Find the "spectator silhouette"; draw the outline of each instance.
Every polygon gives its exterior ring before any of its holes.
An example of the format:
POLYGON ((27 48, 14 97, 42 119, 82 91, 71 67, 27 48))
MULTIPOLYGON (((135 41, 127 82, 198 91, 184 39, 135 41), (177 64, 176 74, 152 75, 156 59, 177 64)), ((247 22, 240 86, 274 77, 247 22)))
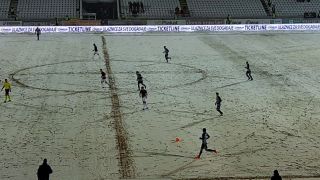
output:
POLYGON ((10 15, 15 15, 15 10, 12 6, 10 9, 10 15))
POLYGON ((39 180, 49 180, 49 176, 52 172, 52 171, 51 167, 47 164, 47 159, 44 159, 43 162, 43 164, 39 166, 37 173, 38 179, 39 180))
POLYGON ((175 8, 175 13, 177 16, 180 12, 180 10, 178 6, 175 8))
POLYGON ((270 9, 272 9, 272 13, 276 13, 276 9, 275 4, 272 4, 272 8, 270 9))
POLYGON ((137 3, 135 2, 133 2, 133 10, 137 11, 137 3))
POLYGON ((272 177, 271 176, 271 180, 282 180, 282 178, 279 174, 277 170, 274 170, 274 173, 272 177))
POLYGON ((133 8, 133 4, 130 0, 128 3, 129 7, 129 12, 132 12, 133 8))
POLYGON ((133 2, 132 5, 132 13, 133 15, 137 15, 138 11, 138 6, 137 2, 133 2))
POLYGON ((136 2, 136 8, 138 13, 140 13, 140 3, 138 2, 136 2))
POLYGON ((142 1, 140 1, 140 5, 141 11, 143 14, 145 10, 144 9, 144 5, 142 1))
POLYGON ((184 13, 185 13, 183 9, 180 10, 180 14, 183 18, 184 17, 184 13))
POLYGON ((226 24, 231 24, 231 18, 230 14, 228 14, 226 22, 226 24))

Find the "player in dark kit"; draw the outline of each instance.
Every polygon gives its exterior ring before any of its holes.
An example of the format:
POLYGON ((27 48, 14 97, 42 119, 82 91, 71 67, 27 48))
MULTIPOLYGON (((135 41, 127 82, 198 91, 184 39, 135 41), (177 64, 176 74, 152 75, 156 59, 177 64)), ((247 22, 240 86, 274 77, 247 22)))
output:
POLYGON ((195 157, 197 158, 195 159, 200 159, 201 153, 202 155, 203 150, 205 150, 209 152, 213 152, 217 153, 217 151, 212 149, 208 149, 207 145, 207 141, 210 137, 208 133, 206 132, 206 128, 203 128, 203 132, 201 137, 200 138, 202 141, 202 143, 199 155, 195 157))
POLYGON ((95 43, 93 45, 94 47, 93 52, 94 50, 94 55, 98 55, 99 57, 98 49, 95 43))
POLYGON ((141 87, 140 93, 139 96, 142 97, 143 105, 144 105, 143 110, 148 109, 146 100, 147 100, 148 93, 147 92, 144 88, 145 87, 141 87))
POLYGON ((37 36, 37 40, 39 40, 39 36, 41 35, 41 31, 38 27, 35 29, 35 33, 37 36))
POLYGON ((100 68, 101 78, 101 84, 103 87, 103 83, 108 84, 109 85, 106 79, 106 73, 101 69, 100 68))
POLYGON ((223 114, 223 112, 219 109, 221 108, 221 104, 222 100, 221 97, 220 97, 218 92, 216 92, 216 99, 215 106, 216 104, 216 109, 220 114, 221 117, 223 114))
POLYGON ((170 59, 171 61, 171 57, 168 56, 169 51, 165 45, 164 48, 164 52, 162 53, 165 53, 165 58, 168 64, 168 60, 170 59))
POLYGON ((140 90, 140 84, 143 85, 146 90, 146 86, 143 82, 143 78, 139 71, 136 71, 138 86, 138 90, 140 90))
POLYGON ((246 72, 246 76, 249 78, 247 79, 252 81, 253 79, 251 75, 251 73, 250 66, 248 62, 246 62, 246 67, 247 71, 246 72))

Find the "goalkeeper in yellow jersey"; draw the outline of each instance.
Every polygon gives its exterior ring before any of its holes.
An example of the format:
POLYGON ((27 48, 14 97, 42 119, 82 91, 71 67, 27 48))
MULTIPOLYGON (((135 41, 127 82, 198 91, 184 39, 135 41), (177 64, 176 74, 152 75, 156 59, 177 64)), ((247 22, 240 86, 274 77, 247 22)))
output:
POLYGON ((4 84, 3 82, 3 86, 1 90, 1 92, 4 88, 5 90, 5 99, 4 103, 8 102, 7 101, 7 99, 9 103, 11 101, 10 94, 9 94, 11 91, 11 85, 6 78, 4 84))

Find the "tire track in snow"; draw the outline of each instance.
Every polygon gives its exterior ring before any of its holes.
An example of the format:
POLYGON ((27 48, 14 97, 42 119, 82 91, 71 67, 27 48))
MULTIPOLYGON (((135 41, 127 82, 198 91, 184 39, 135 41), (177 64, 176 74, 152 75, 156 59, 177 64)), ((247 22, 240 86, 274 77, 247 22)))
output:
POLYGON ((135 169, 133 165, 134 163, 132 157, 132 153, 129 147, 128 140, 128 134, 124 127, 122 116, 122 112, 120 110, 120 102, 118 92, 118 90, 115 83, 115 79, 110 66, 110 60, 107 48, 106 40, 104 36, 102 36, 103 48, 105 63, 109 81, 109 87, 111 95, 112 105, 112 109, 111 116, 113 116, 116 133, 117 146, 119 153, 119 170, 122 178, 134 178, 135 176, 135 169))

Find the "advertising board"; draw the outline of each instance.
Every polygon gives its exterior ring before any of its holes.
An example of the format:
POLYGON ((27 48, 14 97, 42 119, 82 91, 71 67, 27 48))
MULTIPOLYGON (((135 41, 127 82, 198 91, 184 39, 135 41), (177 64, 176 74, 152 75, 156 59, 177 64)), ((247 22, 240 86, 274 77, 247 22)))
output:
MULTIPOLYGON (((160 25, 138 26, 40 26, 42 33, 133 33, 156 32, 255 32, 278 31, 320 31, 320 24, 238 24, 236 25, 160 25)), ((0 26, 0 33, 34 33, 36 26, 0 26)))

